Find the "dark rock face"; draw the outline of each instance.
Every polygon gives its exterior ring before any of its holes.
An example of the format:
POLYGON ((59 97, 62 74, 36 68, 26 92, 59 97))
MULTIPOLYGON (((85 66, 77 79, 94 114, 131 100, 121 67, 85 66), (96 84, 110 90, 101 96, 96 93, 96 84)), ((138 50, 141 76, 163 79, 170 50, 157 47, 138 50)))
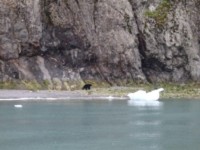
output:
POLYGON ((48 80, 52 88, 67 89, 75 88, 88 81, 99 82, 104 82, 113 85, 125 85, 134 82, 144 82, 148 81, 153 83, 162 81, 183 82, 190 80, 196 81, 200 81, 200 69, 199 46, 200 36, 199 31, 200 18, 198 14, 200 10, 200 4, 198 0, 184 1, 177 0, 173 1, 167 0, 154 0, 150 1, 142 0, 72 0, 1 0, 0 5, 0 78, 2 81, 13 80, 32 80, 41 81, 48 80))

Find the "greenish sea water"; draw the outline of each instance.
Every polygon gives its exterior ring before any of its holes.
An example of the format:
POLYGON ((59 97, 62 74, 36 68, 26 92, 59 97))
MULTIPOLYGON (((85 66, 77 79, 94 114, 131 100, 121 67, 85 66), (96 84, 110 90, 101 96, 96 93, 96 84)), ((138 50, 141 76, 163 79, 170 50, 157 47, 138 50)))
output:
POLYGON ((75 100, 73 101, 45 101, 19 102, 15 101, 9 102, 0 101, 0 150, 196 150, 200 148, 200 101, 196 100, 163 100, 162 105, 150 106, 136 106, 138 105, 129 106, 126 101, 112 101, 110 102, 105 100, 93 101, 81 101, 75 100), (24 106, 21 108, 15 108, 14 105, 19 103, 24 106))

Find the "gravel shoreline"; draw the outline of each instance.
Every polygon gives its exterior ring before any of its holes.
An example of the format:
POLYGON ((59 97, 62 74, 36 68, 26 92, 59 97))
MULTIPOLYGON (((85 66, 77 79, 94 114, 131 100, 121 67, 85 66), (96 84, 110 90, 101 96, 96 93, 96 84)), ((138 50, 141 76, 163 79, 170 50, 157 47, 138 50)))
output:
MULTIPOLYGON (((128 100, 127 94, 130 93, 134 92, 138 90, 143 90, 150 91, 155 88, 145 86, 136 86, 134 87, 121 87, 99 88, 93 88, 90 90, 76 90, 72 91, 48 90, 39 90, 35 91, 27 90, 19 90, 1 89, 0 92, 0 101, 6 101, 11 100, 9 101, 24 100, 24 101, 31 100, 110 100, 108 101, 115 100, 128 100)), ((191 99, 200 100, 200 86, 198 85, 190 85, 182 87, 171 85, 173 86, 166 86, 164 87, 165 91, 161 92, 160 99, 191 99)))
POLYGON ((87 94, 90 92, 78 90, 76 91, 65 91, 47 90, 34 91, 26 90, 0 90, 0 101, 9 101, 7 100, 14 101, 19 100, 23 101, 30 100, 107 100, 128 100, 128 97, 124 96, 125 97, 115 96, 102 95, 94 94, 87 94))

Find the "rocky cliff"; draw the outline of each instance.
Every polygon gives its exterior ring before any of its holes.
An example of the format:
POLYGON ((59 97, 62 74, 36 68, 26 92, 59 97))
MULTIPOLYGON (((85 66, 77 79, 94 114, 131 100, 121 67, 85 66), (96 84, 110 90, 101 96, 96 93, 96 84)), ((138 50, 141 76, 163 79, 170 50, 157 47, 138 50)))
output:
POLYGON ((200 36, 200 18, 199 14, 200 8, 200 4, 199 0, 115 0, 15 0, 0 0, 0 80, 3 82, 34 81, 37 83, 45 83, 49 88, 60 89, 71 89, 80 87, 85 82, 93 82, 97 84, 104 83, 111 85, 126 85, 135 82, 175 82, 200 81, 200 60, 199 56, 200 36))

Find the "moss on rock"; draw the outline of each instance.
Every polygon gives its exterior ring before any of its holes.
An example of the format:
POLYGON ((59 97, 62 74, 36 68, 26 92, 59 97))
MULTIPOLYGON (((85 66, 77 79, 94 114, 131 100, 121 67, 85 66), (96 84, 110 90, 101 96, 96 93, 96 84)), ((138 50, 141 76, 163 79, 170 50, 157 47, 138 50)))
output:
POLYGON ((145 12, 145 16, 146 16, 155 20, 157 26, 160 27, 164 27, 162 26, 166 23, 167 19, 167 16, 172 6, 172 5, 169 0, 162 0, 162 1, 157 7, 154 11, 151 11, 149 10, 145 12))

